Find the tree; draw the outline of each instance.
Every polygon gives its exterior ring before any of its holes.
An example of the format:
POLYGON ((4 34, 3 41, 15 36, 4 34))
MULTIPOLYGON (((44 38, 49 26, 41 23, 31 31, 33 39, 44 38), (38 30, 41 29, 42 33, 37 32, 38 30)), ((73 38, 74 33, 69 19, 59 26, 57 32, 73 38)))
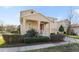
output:
POLYGON ((17 29, 18 34, 20 34, 20 24, 19 26, 18 24, 17 29))
POLYGON ((61 32, 64 32, 64 27, 61 25, 59 28, 60 33, 61 32))
POLYGON ((2 20, 0 20, 0 31, 2 31, 3 33, 4 29, 4 24, 2 20))
POLYGON ((68 19, 70 22, 70 23, 67 29, 67 34, 70 34, 71 32, 71 22, 74 16, 74 13, 72 7, 69 11, 68 19))

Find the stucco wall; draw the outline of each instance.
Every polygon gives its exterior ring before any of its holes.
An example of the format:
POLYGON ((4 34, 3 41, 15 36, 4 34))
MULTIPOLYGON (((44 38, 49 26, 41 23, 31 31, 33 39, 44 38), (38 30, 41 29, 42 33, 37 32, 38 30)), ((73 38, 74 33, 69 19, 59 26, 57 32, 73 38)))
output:
POLYGON ((79 27, 75 27, 70 29, 74 30, 72 31, 75 33, 78 35, 79 35, 79 27))
POLYGON ((65 30, 66 31, 70 23, 68 23, 70 22, 66 20, 60 21, 53 20, 53 17, 52 19, 45 16, 39 13, 34 11, 34 10, 28 10, 30 11, 22 11, 20 17, 20 18, 24 20, 21 22, 21 34, 25 34, 27 30, 31 29, 32 28, 33 28, 38 31, 39 31, 38 28, 38 21, 43 22, 47 22, 47 25, 46 23, 44 33, 47 37, 47 35, 50 35, 50 33, 57 33, 59 29, 59 28, 62 24, 65 30), (32 13, 31 14, 32 11, 34 12, 32 13))

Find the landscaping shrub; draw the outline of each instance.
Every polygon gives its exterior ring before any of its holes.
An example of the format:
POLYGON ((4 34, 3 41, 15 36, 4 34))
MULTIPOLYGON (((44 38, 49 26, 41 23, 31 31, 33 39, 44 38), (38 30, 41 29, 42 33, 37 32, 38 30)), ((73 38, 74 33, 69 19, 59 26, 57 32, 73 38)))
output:
POLYGON ((28 44, 35 43, 46 42, 50 42, 50 41, 49 37, 44 36, 32 37, 26 37, 22 35, 3 35, 3 37, 6 42, 6 44, 18 44, 23 43, 28 44))
POLYGON ((27 43, 35 43, 46 42, 50 42, 50 41, 49 37, 45 36, 39 36, 38 33, 39 32, 37 32, 33 29, 29 30, 28 30, 26 34, 24 36, 24 42, 27 43))
POLYGON ((6 43, 5 42, 5 41, 1 35, 0 37, 0 46, 6 43))
POLYGON ((64 27, 61 25, 59 28, 59 32, 64 32, 64 27))
POLYGON ((33 37, 38 36, 38 32, 37 32, 33 29, 29 30, 28 30, 25 35, 27 37, 33 37))
POLYGON ((18 34, 18 31, 11 31, 11 33, 18 34))
POLYGON ((44 36, 41 36, 37 37, 26 37, 24 40, 24 41, 26 44, 29 43, 37 43, 46 42, 50 42, 50 41, 49 37, 44 36))
POLYGON ((65 30, 64 33, 65 34, 66 34, 65 30))
POLYGON ((28 35, 28 37, 25 35, 2 35, 4 40, 5 40, 6 44, 19 44, 23 43, 28 44, 37 43, 50 42, 58 42, 63 41, 64 37, 65 36, 61 34, 57 34, 51 33, 50 38, 46 36, 36 36, 36 35, 29 37, 28 35))
POLYGON ((74 36, 78 35, 74 32, 71 32, 70 36, 71 35, 76 35, 74 36))
POLYGON ((50 34, 50 38, 51 42, 57 42, 64 41, 64 38, 65 36, 61 34, 50 34))
POLYGON ((4 40, 5 40, 7 44, 14 44, 17 43, 15 44, 19 43, 23 43, 24 42, 23 37, 23 35, 2 35, 4 40))
POLYGON ((55 33, 51 33, 50 35, 55 35, 55 33))

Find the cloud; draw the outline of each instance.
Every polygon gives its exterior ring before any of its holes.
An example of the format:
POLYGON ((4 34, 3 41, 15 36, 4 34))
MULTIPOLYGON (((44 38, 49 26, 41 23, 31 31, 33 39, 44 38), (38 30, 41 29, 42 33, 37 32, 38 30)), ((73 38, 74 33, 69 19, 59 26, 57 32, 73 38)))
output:
POLYGON ((14 7, 12 6, 2 6, 2 8, 8 9, 14 7))
POLYGON ((64 18, 59 16, 57 18, 58 20, 62 20, 64 18))
POLYGON ((75 9, 73 12, 77 14, 79 14, 79 9, 75 9))

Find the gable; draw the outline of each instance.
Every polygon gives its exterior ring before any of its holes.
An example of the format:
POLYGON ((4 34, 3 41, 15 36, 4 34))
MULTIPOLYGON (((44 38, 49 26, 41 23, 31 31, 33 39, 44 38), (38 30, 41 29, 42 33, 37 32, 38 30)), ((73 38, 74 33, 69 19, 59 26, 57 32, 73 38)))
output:
POLYGON ((50 22, 50 20, 46 17, 43 15, 39 13, 34 13, 36 14, 27 15, 29 16, 24 16, 25 19, 34 20, 36 20, 39 21, 37 20, 42 21, 50 22))

